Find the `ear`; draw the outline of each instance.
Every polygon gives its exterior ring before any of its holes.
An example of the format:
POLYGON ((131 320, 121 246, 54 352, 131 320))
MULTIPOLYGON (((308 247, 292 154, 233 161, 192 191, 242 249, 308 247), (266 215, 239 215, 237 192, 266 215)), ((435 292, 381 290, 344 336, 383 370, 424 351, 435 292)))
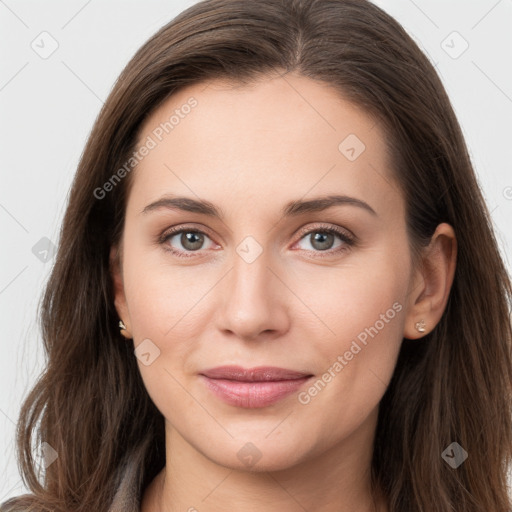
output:
POLYGON ((114 290, 114 304, 120 320, 125 324, 127 333, 131 333, 131 321, 128 309, 124 288, 122 271, 121 250, 118 246, 112 246, 110 251, 109 262, 110 272, 114 290))
POLYGON ((416 269, 408 295, 408 307, 404 330, 404 337, 408 339, 417 339, 431 332, 440 320, 445 309, 455 274, 457 251, 457 243, 455 233, 451 225, 443 223, 438 225, 429 245, 424 251, 421 264, 416 269), (425 325, 425 332, 419 332, 415 325, 422 321, 425 325))

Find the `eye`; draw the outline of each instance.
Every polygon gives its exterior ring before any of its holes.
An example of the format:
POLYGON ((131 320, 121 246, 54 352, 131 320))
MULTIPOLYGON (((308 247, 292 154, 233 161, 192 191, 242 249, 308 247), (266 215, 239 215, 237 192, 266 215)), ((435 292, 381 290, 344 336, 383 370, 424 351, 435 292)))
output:
MULTIPOLYGON (((347 250, 355 244, 355 239, 347 232, 338 227, 321 225, 308 230, 302 230, 300 234, 302 235, 299 242, 306 240, 310 247, 301 248, 309 252, 318 253, 315 257, 323 257, 326 252, 326 256, 340 253, 347 250), (336 238, 340 242, 335 246, 336 238)), ((204 231, 198 229, 179 226, 166 231, 160 238, 159 241, 168 250, 178 257, 186 258, 195 256, 193 253, 206 249, 205 243, 208 239, 212 245, 218 247, 204 231)))
POLYGON ((188 257, 193 256, 193 254, 187 255, 186 252, 191 253, 199 251, 204 248, 205 240, 209 240, 213 243, 207 234, 200 230, 196 229, 179 227, 165 232, 160 239, 160 243, 166 246, 166 248, 179 257, 188 257))
MULTIPOLYGON (((334 254, 347 250, 355 243, 354 238, 342 229, 332 226, 315 226, 315 228, 300 232, 302 236, 299 242, 305 240, 309 246, 303 249, 310 252, 334 254), (336 238, 340 241, 335 246, 336 238)), ((324 255, 318 255, 321 257, 324 255)))

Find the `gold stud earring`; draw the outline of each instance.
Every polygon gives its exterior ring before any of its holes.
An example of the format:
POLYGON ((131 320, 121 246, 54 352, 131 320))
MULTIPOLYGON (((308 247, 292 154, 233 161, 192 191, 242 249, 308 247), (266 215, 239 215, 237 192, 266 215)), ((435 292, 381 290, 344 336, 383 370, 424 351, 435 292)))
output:
POLYGON ((130 339, 129 333, 128 332, 126 326, 122 320, 120 320, 119 323, 120 332, 122 336, 128 339, 130 339))
POLYGON ((418 322, 416 322, 415 327, 420 333, 424 333, 426 330, 426 325, 423 319, 418 322))

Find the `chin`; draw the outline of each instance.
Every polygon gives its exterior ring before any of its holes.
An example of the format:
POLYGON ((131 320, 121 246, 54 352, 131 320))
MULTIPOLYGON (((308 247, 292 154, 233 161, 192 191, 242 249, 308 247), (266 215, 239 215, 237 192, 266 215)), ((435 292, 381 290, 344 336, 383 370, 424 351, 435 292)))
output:
POLYGON ((231 440, 227 446, 216 445, 222 450, 214 453, 210 451, 202 453, 215 463, 234 470, 254 473, 284 470, 294 466, 300 462, 303 457, 299 439, 296 444, 290 443, 286 445, 282 445, 279 437, 271 439, 255 439, 250 442, 251 437, 244 437, 245 441, 231 440))

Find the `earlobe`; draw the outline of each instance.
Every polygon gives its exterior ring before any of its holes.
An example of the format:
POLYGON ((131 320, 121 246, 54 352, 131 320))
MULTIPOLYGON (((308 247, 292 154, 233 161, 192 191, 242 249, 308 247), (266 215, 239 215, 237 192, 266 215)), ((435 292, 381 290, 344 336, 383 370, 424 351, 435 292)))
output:
POLYGON ((127 327, 121 319, 119 322, 119 327, 121 335, 127 339, 132 339, 132 337, 127 327))
POLYGON ((421 284, 411 291, 408 312, 404 329, 404 337, 408 339, 419 339, 433 330, 440 320, 445 310, 455 273, 457 249, 456 237, 452 226, 446 223, 438 225, 429 245, 425 250, 421 267, 418 271, 421 284))

